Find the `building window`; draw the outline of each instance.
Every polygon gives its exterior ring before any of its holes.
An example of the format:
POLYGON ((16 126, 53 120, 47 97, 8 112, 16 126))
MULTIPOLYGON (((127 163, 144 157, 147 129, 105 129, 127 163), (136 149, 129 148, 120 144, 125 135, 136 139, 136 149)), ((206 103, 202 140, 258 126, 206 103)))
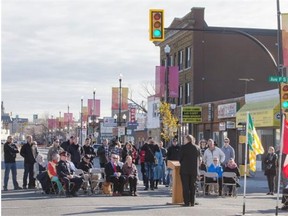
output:
POLYGON ((183 101, 183 86, 179 86, 179 92, 178 105, 182 105, 183 101))
POLYGON ((153 116, 154 118, 159 116, 159 114, 158 103, 153 103, 153 116))
POLYGON ((179 50, 181 51, 178 51, 178 65, 179 71, 182 71, 183 69, 183 50, 179 50))
POLYGON ((166 64, 166 59, 162 59, 161 62, 161 66, 165 66, 166 64))
POLYGON ((185 69, 188 68, 192 67, 191 66, 191 47, 186 47, 185 50, 185 69))
POLYGON ((186 83, 185 86, 185 100, 186 104, 190 103, 191 102, 190 99, 190 83, 186 83))

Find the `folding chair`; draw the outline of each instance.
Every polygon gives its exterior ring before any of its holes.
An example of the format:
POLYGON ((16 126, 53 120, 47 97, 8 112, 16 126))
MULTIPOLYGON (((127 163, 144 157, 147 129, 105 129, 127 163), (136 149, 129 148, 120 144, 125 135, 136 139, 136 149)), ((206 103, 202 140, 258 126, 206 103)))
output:
POLYGON ((229 196, 229 187, 232 187, 232 191, 231 194, 233 197, 237 197, 237 177, 236 173, 232 172, 223 172, 222 177, 222 188, 223 194, 224 196, 228 194, 229 196))
POLYGON ((218 174, 214 172, 206 172, 204 175, 204 185, 203 196, 205 196, 206 187, 216 186, 217 187, 219 183, 218 178, 218 174))
POLYGON ((92 168, 91 171, 91 189, 92 193, 99 194, 102 192, 101 186, 106 180, 105 169, 103 168, 92 168))
POLYGON ((204 192, 204 176, 206 172, 204 170, 200 170, 199 173, 199 177, 196 182, 196 194, 199 195, 200 195, 201 192, 204 192))
POLYGON ((84 191, 85 193, 85 191, 89 193, 91 189, 90 180, 90 176, 89 174, 85 174, 83 170, 81 169, 77 169, 76 168, 75 173, 74 175, 83 177, 83 182, 81 186, 81 187, 84 191))

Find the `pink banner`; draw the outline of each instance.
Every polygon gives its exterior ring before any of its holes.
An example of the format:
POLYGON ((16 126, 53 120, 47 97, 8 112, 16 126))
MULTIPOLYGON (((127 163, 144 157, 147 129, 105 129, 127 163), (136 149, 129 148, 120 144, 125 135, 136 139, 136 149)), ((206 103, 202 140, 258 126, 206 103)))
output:
POLYGON ((64 125, 67 126, 68 125, 68 121, 70 126, 73 122, 73 113, 64 113, 64 125))
POLYGON ((130 108, 130 116, 129 114, 130 118, 130 122, 135 122, 136 120, 136 108, 130 108))
POLYGON ((163 66, 156 66, 155 79, 155 95, 158 97, 164 97, 165 95, 165 67, 163 66))
POLYGON ((57 122, 58 124, 58 119, 48 119, 48 129, 53 129, 58 128, 57 122))
POLYGON ((93 103, 93 99, 88 99, 88 113, 91 117, 91 115, 96 115, 98 118, 100 115, 100 101, 99 99, 95 99, 95 104, 93 103), (93 107, 95 106, 95 108, 93 111, 93 107))
POLYGON ((118 95, 119 97, 118 91, 119 93, 118 89, 120 88, 114 87, 112 89, 112 110, 117 110, 119 107, 119 99, 118 95))
POLYGON ((286 67, 288 67, 288 13, 284 13, 286 14, 282 14, 282 42, 283 58, 283 65, 286 67))
MULTIPOLYGON (((119 88, 117 87, 113 87, 112 90, 112 110, 118 110, 119 108, 119 88)), ((122 102, 121 100, 122 104, 121 110, 123 111, 128 110, 128 93, 129 89, 126 87, 122 87, 122 96, 121 94, 122 102)))
POLYGON ((169 97, 172 98, 178 98, 179 84, 179 73, 178 66, 170 66, 169 69, 169 97))

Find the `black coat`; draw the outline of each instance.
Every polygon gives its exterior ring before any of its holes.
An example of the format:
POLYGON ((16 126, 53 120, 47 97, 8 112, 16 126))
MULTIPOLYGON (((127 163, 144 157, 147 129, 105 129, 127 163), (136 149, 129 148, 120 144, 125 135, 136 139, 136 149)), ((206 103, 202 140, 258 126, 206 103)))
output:
POLYGON ((197 175, 198 177, 199 171, 198 173, 199 166, 200 148, 195 145, 191 143, 184 144, 186 145, 181 146, 179 154, 179 161, 181 165, 180 170, 180 174, 189 174, 196 177, 197 175))
MULTIPOLYGON (((99 158, 99 162, 105 164, 109 161, 107 160, 106 156, 105 147, 103 144, 101 147, 100 145, 97 151, 97 154, 99 158)), ((109 153, 109 148, 107 145, 108 151, 108 155, 109 153)))
MULTIPOLYGON (((110 179, 113 175, 114 177, 114 172, 115 172, 111 162, 109 162, 105 164, 105 169, 106 179, 109 183, 110 181, 110 179)), ((123 173, 123 172, 119 165, 116 166, 116 171, 121 173, 122 175, 123 173)))
POLYGON ((155 148, 154 144, 150 144, 146 143, 142 146, 142 150, 146 151, 145 152, 145 162, 149 162, 154 163, 155 148))
POLYGON ((167 151, 167 155, 166 160, 174 160, 179 161, 179 155, 180 149, 180 145, 175 145, 177 146, 171 145, 173 146, 168 147, 167 151))
POLYGON ((74 164, 77 167, 75 168, 79 168, 80 160, 81 162, 81 157, 80 146, 77 144, 71 144, 67 149, 67 153, 68 151, 71 155, 71 160, 74 164))
MULTIPOLYGON (((24 158, 24 164, 34 164, 36 162, 34 156, 32 152, 32 145, 31 145, 28 143, 27 143, 23 145, 20 151, 20 155, 24 158)), ((36 153, 37 151, 36 155, 38 153, 37 146, 36 148, 36 153)))
POLYGON ((276 167, 278 159, 278 157, 276 153, 271 153, 273 154, 268 153, 265 158, 264 162, 265 166, 265 170, 264 175, 272 175, 276 176, 276 167))
POLYGON ((10 145, 7 141, 4 145, 4 162, 7 163, 15 163, 16 155, 16 154, 20 152, 19 151, 16 145, 12 143, 10 145))
POLYGON ((64 161, 60 160, 56 166, 57 176, 61 179, 62 179, 72 174, 66 161, 64 161))

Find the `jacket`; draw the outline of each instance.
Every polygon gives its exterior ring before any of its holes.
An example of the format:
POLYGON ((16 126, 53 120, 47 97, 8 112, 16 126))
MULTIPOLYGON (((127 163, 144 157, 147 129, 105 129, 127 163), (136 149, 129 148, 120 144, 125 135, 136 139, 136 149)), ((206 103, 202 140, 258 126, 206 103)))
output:
POLYGON ((78 168, 81 160, 80 146, 77 144, 71 144, 67 149, 67 153, 68 151, 71 155, 71 160, 74 164, 76 167, 77 168, 78 168))
POLYGON ((11 144, 7 142, 4 145, 4 162, 7 163, 15 163, 16 155, 16 154, 20 152, 19 151, 16 145, 12 143, 11 144))
POLYGON ((108 162, 109 152, 109 147, 108 145, 106 146, 107 150, 105 150, 105 148, 104 143, 103 145, 99 147, 97 151, 97 155, 99 156, 99 162, 105 164, 108 162))
POLYGON ((154 163, 154 159, 155 151, 154 144, 150 144, 146 143, 142 146, 142 150, 146 151, 145 152, 145 160, 144 158, 145 162, 147 162, 154 163))
POLYGON ((218 157, 221 165, 223 163, 225 159, 225 155, 221 149, 215 146, 215 147, 212 151, 208 148, 206 149, 204 153, 203 160, 208 168, 212 163, 213 165, 213 159, 214 157, 218 157))
POLYGON ((166 160, 174 160, 179 161, 179 157, 180 145, 175 145, 177 146, 171 145, 173 146, 168 147, 167 152, 166 160))
POLYGON ((59 179, 62 179, 67 177, 67 176, 72 174, 66 161, 60 160, 56 166, 57 176, 58 174, 59 179))
POLYGON ((276 166, 278 159, 278 157, 276 153, 271 153, 273 154, 268 153, 265 158, 264 162, 265 166, 265 170, 264 175, 272 175, 276 176, 276 166))
MULTIPOLYGON (((27 143, 23 145, 20 151, 20 155, 24 158, 24 164, 34 164, 36 162, 32 151, 32 145, 31 145, 28 143, 27 143)), ((36 155, 38 154, 38 150, 36 146, 36 155)))
POLYGON ((231 158, 235 159, 235 153, 234 148, 230 145, 226 146, 228 147, 223 146, 221 149, 225 155, 225 159, 223 163, 226 165, 231 158))
POLYGON ((180 168, 180 174, 186 174, 194 176, 194 177, 198 176, 199 172, 199 165, 198 165, 200 154, 200 148, 190 142, 186 144, 181 146, 179 154, 179 161, 181 165, 180 168))
MULTIPOLYGON (((106 180, 109 182, 111 182, 111 177, 115 175, 114 174, 115 172, 111 162, 107 162, 109 163, 105 164, 105 168, 106 180)), ((116 168, 116 172, 121 172, 119 173, 123 174, 123 172, 119 165, 117 164, 116 168)))
POLYGON ((214 166, 213 162, 208 168, 208 171, 206 172, 214 172, 215 174, 215 171, 218 175, 218 178, 222 178, 223 170, 222 166, 218 165, 219 166, 214 166))

